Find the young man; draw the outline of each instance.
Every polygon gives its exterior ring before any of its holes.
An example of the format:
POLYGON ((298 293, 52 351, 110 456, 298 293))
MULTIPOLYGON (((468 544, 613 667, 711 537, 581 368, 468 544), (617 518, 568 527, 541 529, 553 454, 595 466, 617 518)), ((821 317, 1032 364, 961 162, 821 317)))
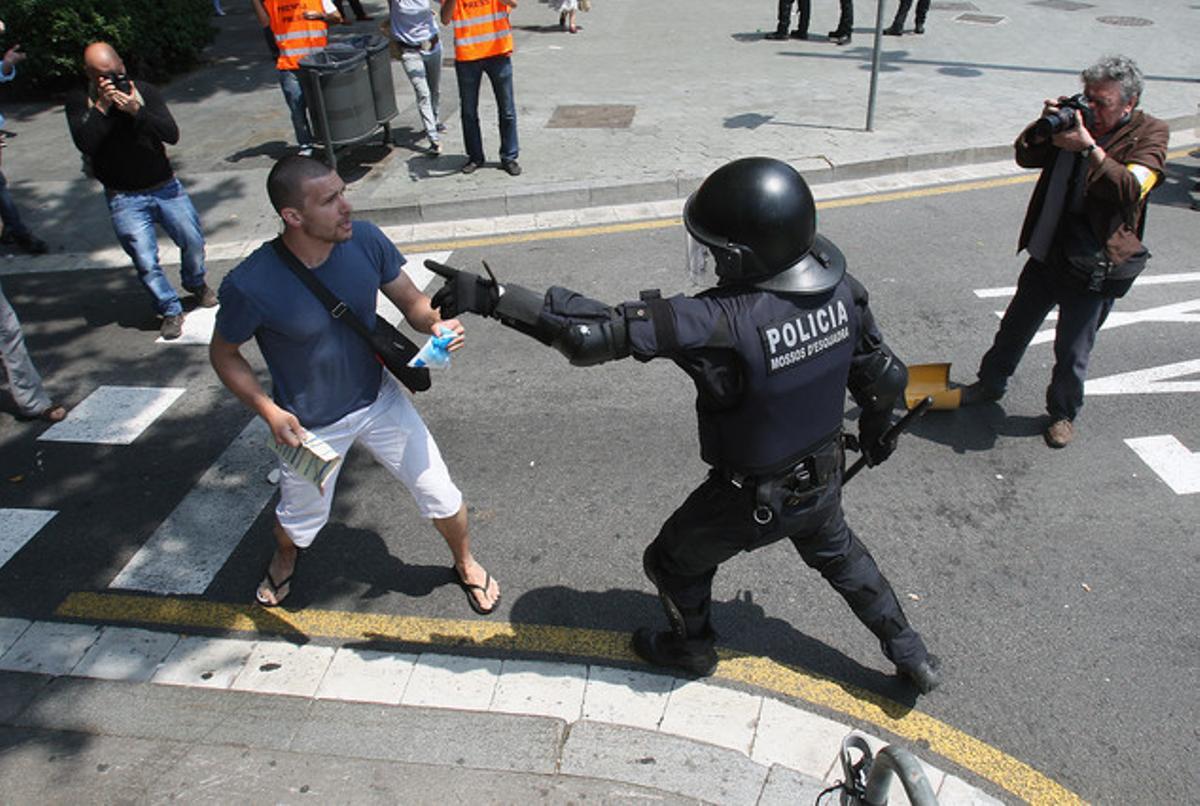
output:
POLYGON ((440 13, 442 24, 453 26, 455 41, 455 68, 460 98, 461 122, 468 161, 460 168, 463 173, 471 173, 484 164, 485 160, 478 114, 479 92, 483 74, 487 74, 495 95, 499 120, 501 168, 512 176, 520 175, 518 133, 511 58, 513 40, 509 19, 509 10, 517 5, 516 0, 443 0, 440 13))
POLYGON ((181 336, 184 317, 181 301, 159 264, 155 223, 162 226, 181 250, 181 282, 202 308, 217 305, 216 294, 206 285, 205 245, 198 215, 181 183, 176 178, 163 144, 177 144, 180 130, 156 87, 145 81, 129 79, 119 54, 106 42, 94 42, 84 50, 84 62, 88 83, 87 91, 74 94, 65 105, 71 135, 95 178, 103 184, 116 236, 131 259, 162 320, 161 335, 167 341, 181 336))
MULTIPOLYGON (((422 515, 429 518, 450 547, 458 579, 476 613, 490 614, 499 600, 499 585, 472 556, 465 504, 418 412, 390 376, 386 377, 372 350, 346 323, 335 318, 292 272, 269 243, 259 248, 228 275, 220 287, 220 305, 209 357, 222 382, 249 408, 264 419, 278 443, 297 446, 308 430, 343 455, 358 440, 412 493, 422 515), (239 348, 253 336, 270 370, 274 396, 267 396, 239 348)), ((308 157, 288 156, 278 162, 268 176, 268 194, 284 225, 282 244, 369 327, 373 327, 377 292, 382 290, 417 331, 435 333, 440 326, 460 334, 452 349, 461 345, 462 325, 456 320, 444 321, 401 269, 405 259, 377 227, 365 222, 352 223, 343 180, 323 163, 308 157)), ((255 597, 264 606, 279 605, 288 596, 299 550, 310 545, 328 519, 340 467, 327 480, 324 494, 284 464, 281 468, 280 494, 274 529, 277 548, 255 597)))

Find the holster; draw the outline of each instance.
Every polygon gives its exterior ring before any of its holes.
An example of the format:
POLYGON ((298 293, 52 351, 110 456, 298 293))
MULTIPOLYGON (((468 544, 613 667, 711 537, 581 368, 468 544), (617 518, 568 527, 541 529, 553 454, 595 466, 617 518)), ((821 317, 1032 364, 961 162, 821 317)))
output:
POLYGON ((755 522, 761 525, 767 525, 788 510, 802 509, 817 499, 831 481, 840 476, 844 463, 844 453, 841 435, 839 434, 811 453, 782 471, 758 477, 751 477, 729 472, 722 473, 731 483, 738 488, 752 486, 754 491, 755 507, 753 514, 755 522))

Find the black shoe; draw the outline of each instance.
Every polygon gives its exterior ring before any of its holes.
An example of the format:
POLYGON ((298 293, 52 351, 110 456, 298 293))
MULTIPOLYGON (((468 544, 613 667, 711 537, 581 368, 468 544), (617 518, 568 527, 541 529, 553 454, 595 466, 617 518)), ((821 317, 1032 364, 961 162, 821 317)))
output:
POLYGON ((25 234, 23 235, 13 235, 13 242, 20 247, 27 253, 35 255, 44 254, 48 251, 48 247, 45 242, 31 234, 25 234))
POLYGON ((460 169, 461 173, 466 174, 470 174, 476 171, 481 165, 469 159, 460 169))
POLYGON ((516 160, 509 160, 505 161, 502 161, 501 165, 502 169, 512 176, 518 176, 521 174, 522 170, 520 166, 516 160))
POLYGON ((688 640, 680 639, 674 632, 666 631, 656 633, 647 628, 639 628, 632 636, 632 647, 635 653, 644 660, 654 665, 681 669, 695 676, 704 677, 711 675, 716 670, 718 659, 711 642, 703 639, 688 640))
POLYGON ((911 667, 897 667, 898 674, 914 685, 922 695, 929 694, 941 684, 941 676, 940 672, 941 662, 936 655, 928 654, 925 659, 915 666, 911 667))
POLYGON ((924 34, 925 30, 924 23, 922 22, 916 22, 914 29, 914 34, 924 34))
POLYGON ((788 35, 786 30, 781 31, 777 30, 776 31, 766 34, 764 39, 778 41, 787 39, 788 35))
POLYGON ((890 27, 883 29, 882 34, 890 36, 900 36, 903 34, 903 30, 901 26, 895 25, 890 26, 890 27))
POLYGON ((808 35, 807 31, 803 31, 799 29, 796 29, 789 34, 789 38, 793 39, 802 40, 808 40, 808 35))
POLYGON ((977 381, 969 385, 961 388, 960 406, 969 406, 998 401, 1003 397, 1003 392, 986 385, 981 381, 977 381))
POLYGON ((839 46, 849 44, 851 41, 851 34, 847 33, 842 33, 830 37, 830 41, 839 46))

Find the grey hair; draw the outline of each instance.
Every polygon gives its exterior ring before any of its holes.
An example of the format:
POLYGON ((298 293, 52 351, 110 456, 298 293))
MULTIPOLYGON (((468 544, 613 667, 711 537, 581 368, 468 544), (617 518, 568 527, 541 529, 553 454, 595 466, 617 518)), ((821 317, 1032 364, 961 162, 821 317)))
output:
POLYGON ((1120 84, 1122 100, 1126 103, 1140 98, 1144 88, 1143 72, 1132 59, 1121 55, 1110 55, 1102 58, 1081 72, 1081 77, 1085 85, 1108 81, 1116 81, 1120 84))

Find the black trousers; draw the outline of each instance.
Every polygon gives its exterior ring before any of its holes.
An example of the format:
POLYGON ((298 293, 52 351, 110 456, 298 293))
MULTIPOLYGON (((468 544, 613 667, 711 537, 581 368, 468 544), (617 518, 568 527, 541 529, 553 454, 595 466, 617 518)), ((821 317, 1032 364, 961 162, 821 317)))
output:
POLYGON ((853 29, 854 18, 853 5, 853 0, 839 0, 840 4, 840 16, 838 24, 835 30, 839 33, 844 34, 851 34, 853 29))
MULTIPOLYGON (((807 35, 811 16, 811 0, 795 0, 799 16, 796 30, 807 35)), ((778 0, 778 17, 777 32, 787 34, 790 23, 791 9, 794 0, 778 0)))
POLYGON ((739 489, 715 470, 666 521, 647 553, 662 588, 683 613, 689 640, 714 641, 709 621, 712 582, 719 565, 740 552, 762 547, 789 537, 805 563, 821 573, 828 583, 844 598, 860 621, 878 638, 885 655, 898 665, 917 665, 928 656, 927 649, 917 632, 909 625, 894 592, 869 552, 846 524, 841 505, 840 476, 833 479, 801 505, 783 510, 766 525, 756 523, 753 516, 757 503, 752 484, 739 489))
MULTIPOLYGON (((899 0, 899 6, 893 21, 892 26, 898 28, 902 28, 906 20, 909 11, 913 4, 913 0, 899 0)), ((915 23, 919 26, 923 24, 925 20, 930 6, 931 0, 917 0, 916 9, 915 23)))
POLYGON ((1058 270, 1030 258, 1021 272, 1016 292, 1006 309, 992 346, 982 358, 978 376, 984 385, 1001 394, 1006 390, 1008 379, 1015 371, 1026 349, 1049 312, 1057 305, 1059 310, 1054 342, 1055 363, 1046 393, 1046 409, 1051 418, 1074 420, 1083 405, 1087 368, 1097 333, 1114 304, 1114 298, 1085 288, 1058 270))

